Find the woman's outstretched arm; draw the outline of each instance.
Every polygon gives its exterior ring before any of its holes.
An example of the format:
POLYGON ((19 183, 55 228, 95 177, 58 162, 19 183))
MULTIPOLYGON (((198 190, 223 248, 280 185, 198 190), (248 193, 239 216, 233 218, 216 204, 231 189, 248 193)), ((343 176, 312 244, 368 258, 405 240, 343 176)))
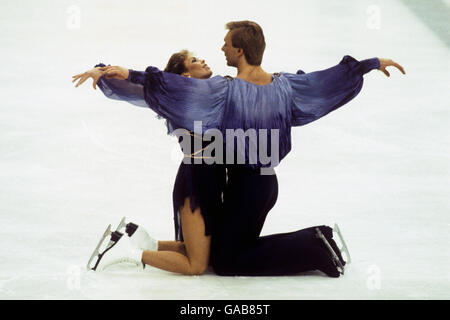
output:
POLYGON ((73 76, 73 78, 72 82, 74 82, 78 79, 78 82, 75 87, 77 87, 84 83, 87 79, 92 78, 93 80, 93 88, 96 89, 96 86, 100 78, 104 75, 105 75, 106 71, 105 67, 96 67, 94 68, 89 70, 83 73, 78 74, 73 76))
POLYGON ((106 66, 101 69, 105 72, 105 78, 110 79, 127 80, 129 76, 129 69, 123 67, 117 66, 106 66))
POLYGON ((78 80, 76 87, 80 86, 85 81, 89 78, 93 78, 93 85, 94 89, 98 86, 106 97, 114 100, 125 101, 131 104, 141 107, 148 107, 144 97, 143 85, 130 81, 114 71, 119 67, 113 67, 102 64, 97 64, 95 68, 80 74, 73 76, 73 82, 78 80))
MULTIPOLYGON (((140 106, 149 107, 159 116, 167 120, 170 133, 179 128, 202 133, 210 129, 220 129, 229 86, 227 78, 216 76, 209 79, 200 79, 184 77, 180 75, 161 71, 157 67, 148 66, 145 71, 137 71, 118 66, 101 66, 100 70, 104 73, 98 84, 107 97, 132 103, 140 106), (108 85, 102 88, 102 82, 108 85), (196 127, 195 122, 201 123, 196 127)), ((85 76, 80 79, 79 85, 85 80, 85 76)))

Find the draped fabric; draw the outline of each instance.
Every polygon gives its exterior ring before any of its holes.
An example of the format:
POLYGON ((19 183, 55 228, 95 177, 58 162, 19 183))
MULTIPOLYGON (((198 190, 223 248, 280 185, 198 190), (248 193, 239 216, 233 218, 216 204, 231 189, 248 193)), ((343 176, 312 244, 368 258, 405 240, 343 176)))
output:
MULTIPOLYGON (((144 94, 143 85, 134 83, 127 81, 115 79, 106 79, 105 77, 101 77, 97 83, 98 88, 99 87, 106 97, 116 100, 126 101, 134 105, 142 107, 148 107, 148 106, 144 98, 144 94)), ((103 67, 106 65, 102 63, 95 65, 95 67, 103 67)))
POLYGON ((348 55, 343 58, 339 64, 331 68, 306 74, 300 70, 295 74, 284 74, 288 80, 292 89, 292 126, 300 126, 316 120, 324 116, 330 112, 342 106, 351 100, 361 91, 363 84, 363 75, 373 69, 377 69, 380 67, 378 58, 368 59, 360 62, 348 55))
POLYGON ((107 97, 126 101, 139 106, 147 106, 161 117, 167 119, 169 134, 179 127, 200 134, 204 134, 211 129, 221 130, 227 153, 231 150, 242 157, 249 166, 255 168, 276 166, 287 154, 291 148, 291 127, 305 125, 322 117, 353 99, 362 90, 363 74, 380 67, 379 60, 375 58, 359 61, 347 55, 335 66, 324 70, 308 73, 299 70, 296 74, 284 73, 274 75, 271 83, 266 85, 257 85, 238 78, 216 76, 209 79, 201 80, 164 72, 155 67, 147 67, 145 71, 131 70, 128 80, 110 80, 101 78, 98 85, 107 97), (271 142, 273 129, 277 129, 273 136, 278 139, 278 154, 277 161, 267 163, 262 159, 260 149, 264 143, 259 135, 266 129, 266 156, 272 155, 271 142), (239 129, 246 133, 252 128, 257 132, 256 140, 245 139, 243 149, 236 148, 238 138, 227 139, 227 129, 235 132, 239 129), (195 125, 195 121, 201 121, 201 126, 195 125), (258 152, 251 152, 255 147, 258 152))
POLYGON ((203 160, 191 158, 198 150, 209 147, 210 141, 201 140, 201 137, 186 131, 185 134, 179 137, 180 146, 185 156, 184 161, 180 164, 175 181, 172 194, 174 214, 175 241, 184 241, 180 212, 180 208, 185 204, 185 200, 188 196, 190 203, 190 208, 193 213, 198 207, 204 221, 205 231, 205 235, 211 235, 217 226, 216 221, 222 209, 222 196, 226 183, 226 172, 225 165, 219 164, 207 164, 202 161, 196 163, 196 160, 203 160), (195 138, 189 139, 191 144, 189 150, 186 150, 186 145, 180 142, 191 136, 195 138))

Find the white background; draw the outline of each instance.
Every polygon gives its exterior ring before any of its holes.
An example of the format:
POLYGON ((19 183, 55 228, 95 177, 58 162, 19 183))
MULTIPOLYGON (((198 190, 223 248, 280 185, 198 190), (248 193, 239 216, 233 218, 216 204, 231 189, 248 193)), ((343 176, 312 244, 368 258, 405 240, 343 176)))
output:
POLYGON ((449 191, 450 171, 449 51, 445 44, 401 2, 392 0, 304 1, 82 1, 4 1, 0 2, 0 57, 2 62, 0 80, 0 299, 448 299, 450 290, 449 191), (366 75, 362 92, 347 105, 312 124, 293 129, 293 150, 277 169, 280 188, 278 202, 267 218, 263 234, 293 231, 314 225, 339 223, 354 259, 343 277, 335 280, 316 273, 282 277, 220 277, 211 272, 201 276, 184 276, 148 267, 143 271, 124 265, 103 273, 85 272, 87 259, 108 223, 116 225, 123 215, 144 226, 157 239, 174 239, 171 191, 180 159, 179 147, 152 111, 105 98, 100 90, 94 91, 90 80, 76 90, 70 78, 100 62, 141 70, 152 64, 163 69, 171 53, 187 48, 204 58, 216 74, 235 76, 235 70, 226 66, 222 47, 226 21, 245 20, 257 21, 264 29, 267 46, 262 67, 269 72, 309 72, 334 66, 347 54, 359 60, 374 57, 391 58, 405 66, 406 76, 391 68, 391 78, 375 70, 366 75))

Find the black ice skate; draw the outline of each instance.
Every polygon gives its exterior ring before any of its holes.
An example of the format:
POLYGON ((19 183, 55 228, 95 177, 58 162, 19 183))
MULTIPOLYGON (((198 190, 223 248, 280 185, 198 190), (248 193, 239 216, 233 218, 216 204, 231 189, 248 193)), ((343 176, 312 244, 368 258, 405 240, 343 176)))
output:
MULTIPOLYGON (((341 252, 340 252, 338 247, 333 242, 333 247, 327 239, 323 234, 321 230, 317 227, 315 228, 316 232, 316 237, 322 240, 325 245, 329 251, 330 254, 332 259, 333 263, 340 274, 344 275, 345 270, 344 266, 346 263, 342 258, 341 252)), ((339 229, 334 229, 332 230, 338 232, 339 229)), ((342 235, 338 233, 340 238, 342 239, 342 235)), ((331 241, 335 242, 331 238, 330 242, 331 241)), ((335 227, 337 226, 335 223, 335 227)))

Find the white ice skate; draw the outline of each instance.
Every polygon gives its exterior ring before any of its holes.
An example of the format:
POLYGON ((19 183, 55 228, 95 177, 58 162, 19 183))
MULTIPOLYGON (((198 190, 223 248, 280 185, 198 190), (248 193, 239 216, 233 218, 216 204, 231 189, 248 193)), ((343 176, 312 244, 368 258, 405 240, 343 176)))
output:
POLYGON ((123 237, 122 233, 118 231, 111 232, 111 226, 109 225, 90 258, 87 266, 88 270, 100 271, 112 265, 120 263, 130 263, 138 266, 143 264, 141 260, 142 258, 142 250, 135 247, 127 236, 123 237), (100 253, 100 248, 105 240, 110 236, 110 241, 100 253), (94 267, 92 265, 94 258, 96 258, 94 267))
POLYGON ((145 251, 147 250, 156 251, 158 250, 158 241, 150 236, 146 230, 142 226, 135 224, 131 222, 126 223, 126 218, 124 217, 116 230, 127 234, 133 244, 137 247, 145 251), (125 226, 125 230, 119 230, 125 226))

